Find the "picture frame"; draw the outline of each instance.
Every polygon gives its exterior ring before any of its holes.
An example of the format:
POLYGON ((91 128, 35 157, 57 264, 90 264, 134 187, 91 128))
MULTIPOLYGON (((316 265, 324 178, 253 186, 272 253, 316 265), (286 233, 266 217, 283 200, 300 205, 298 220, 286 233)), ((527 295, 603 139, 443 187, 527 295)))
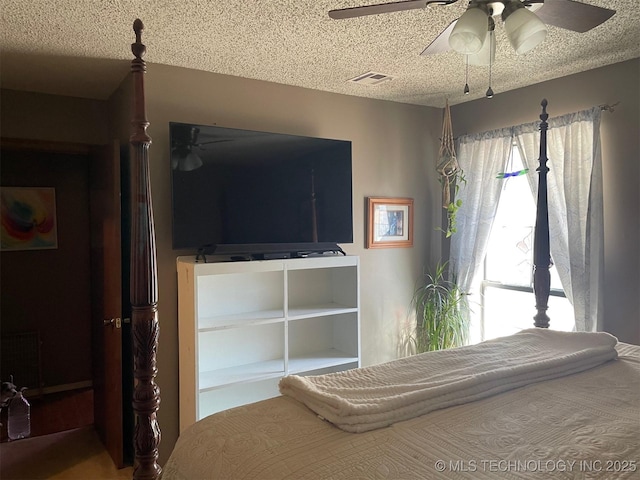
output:
POLYGON ((5 251, 35 250, 58 249, 55 188, 51 187, 4 187, 0 188, 1 204, 0 250, 5 251))
POLYGON ((404 248, 413 246, 413 210, 414 202, 413 198, 367 197, 367 235, 366 248, 404 248))

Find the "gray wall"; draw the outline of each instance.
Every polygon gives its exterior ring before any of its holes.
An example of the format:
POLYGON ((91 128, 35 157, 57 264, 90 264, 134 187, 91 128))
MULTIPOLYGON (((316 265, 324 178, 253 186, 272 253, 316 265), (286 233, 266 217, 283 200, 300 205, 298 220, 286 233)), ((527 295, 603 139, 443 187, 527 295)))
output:
MULTIPOLYGON (((160 342, 158 354, 159 374, 157 380, 163 394, 159 420, 162 430, 160 461, 166 460, 178 436, 179 393, 178 388, 177 290, 175 268, 175 256, 193 252, 173 251, 171 245, 169 142, 169 121, 176 121, 351 140, 353 149, 354 244, 341 245, 347 253, 361 256, 362 354, 364 366, 396 358, 400 331, 407 322, 411 295, 425 265, 438 258, 440 247, 440 235, 433 232, 440 218, 438 182, 434 173, 443 113, 438 109, 378 101, 158 65, 149 65, 146 77, 146 96, 150 135, 153 141, 150 151, 152 190, 158 241, 160 342), (414 248, 365 250, 365 200, 367 196, 413 197, 415 201, 414 248)), ((2 91, 2 135, 7 137, 103 144, 111 138, 119 138, 123 145, 128 141, 130 124, 129 109, 131 94, 130 79, 126 79, 107 102, 6 90, 2 91)))
MULTIPOLYGON (((354 188, 354 244, 343 246, 348 253, 361 256, 362 270, 361 284, 363 364, 377 363, 396 357, 398 331, 407 320, 410 296, 425 264, 433 264, 440 256, 441 234, 435 231, 441 216, 439 186, 434 171, 442 123, 441 110, 332 94, 274 84, 152 64, 146 76, 147 109, 153 143, 150 150, 152 187, 158 241, 160 344, 158 354, 159 371, 158 382, 163 394, 159 417, 162 432, 160 462, 166 461, 178 435, 178 355, 175 257, 188 252, 171 250, 168 121, 188 122, 352 140, 353 144, 354 188), (365 250, 365 196, 407 196, 416 199, 414 248, 365 250)), ((540 100, 546 96, 552 117, 603 103, 621 102, 613 114, 604 113, 602 122, 605 208, 605 307, 608 313, 608 330, 626 341, 640 343, 638 319, 640 293, 638 273, 639 215, 638 183, 639 140, 638 59, 516 91, 452 107, 455 136, 537 120, 540 100)), ((70 98, 3 92, 2 103, 26 104, 26 112, 12 108, 13 115, 2 114, 2 136, 104 144, 112 135, 128 142, 130 88, 126 80, 108 103, 110 123, 107 130, 104 103, 70 98), (80 115, 67 114, 77 108, 80 115)))
POLYGON ((2 89, 0 93, 0 116, 1 134, 3 138, 21 138, 63 142, 91 144, 106 144, 108 140, 108 114, 106 101, 61 96, 2 89))
POLYGON ((441 110, 340 95, 264 82, 159 65, 149 65, 146 86, 147 110, 153 144, 150 150, 152 187, 158 243, 160 343, 158 357, 159 368, 158 383, 162 391, 162 404, 158 418, 163 431, 160 459, 165 459, 178 433, 178 366, 176 256, 193 252, 175 251, 171 249, 171 202, 169 156, 169 122, 173 121, 351 140, 353 155, 354 244, 341 245, 347 253, 361 256, 362 356, 364 365, 395 359, 399 330, 406 322, 413 288, 432 252, 439 252, 439 235, 434 235, 435 219, 439 219, 437 181, 434 171, 441 127, 441 110), (365 250, 365 196, 401 196, 416 199, 414 248, 365 250))
POLYGON ((603 170, 604 220, 604 329, 623 341, 640 344, 640 234, 640 128, 640 58, 625 62, 542 83, 526 88, 499 94, 492 99, 482 99, 452 107, 453 128, 456 136, 531 122, 539 121, 541 99, 547 98, 550 118, 604 104, 616 104, 614 113, 603 111, 601 125, 603 170))

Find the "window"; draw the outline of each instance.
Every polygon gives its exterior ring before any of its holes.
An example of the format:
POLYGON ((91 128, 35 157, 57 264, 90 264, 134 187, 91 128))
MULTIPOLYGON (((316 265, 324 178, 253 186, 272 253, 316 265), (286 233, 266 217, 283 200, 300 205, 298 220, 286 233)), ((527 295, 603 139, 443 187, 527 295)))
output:
MULTIPOLYGON (((492 180, 503 184, 497 211, 489 239, 488 249, 481 269, 477 274, 470 303, 471 309, 471 343, 515 333, 520 330, 533 327, 533 317, 536 313, 533 291, 533 244, 536 209, 535 200, 528 183, 527 175, 538 175, 533 171, 526 171, 517 148, 513 146, 506 173, 514 175, 492 180)), ((551 293, 548 313, 551 318, 551 329, 569 331, 574 328, 574 318, 573 307, 565 296, 556 269, 551 267, 551 293)))

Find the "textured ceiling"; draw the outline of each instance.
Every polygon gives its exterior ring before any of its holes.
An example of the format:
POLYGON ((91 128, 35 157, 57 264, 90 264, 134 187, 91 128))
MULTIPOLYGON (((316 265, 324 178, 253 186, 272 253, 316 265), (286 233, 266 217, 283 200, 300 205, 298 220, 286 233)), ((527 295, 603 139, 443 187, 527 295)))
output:
MULTIPOLYGON (((129 45, 134 39, 132 24, 136 17, 145 23, 143 41, 147 46, 146 62, 178 66, 351 95, 429 106, 442 107, 446 98, 454 104, 484 96, 489 80, 488 67, 469 66, 470 96, 462 95, 465 78, 464 56, 451 51, 430 56, 420 56, 421 51, 453 20, 460 17, 468 4, 465 0, 450 5, 342 20, 329 19, 328 10, 379 3, 380 0, 25 0, 1 0, 1 81, 4 88, 104 99, 110 95, 127 73, 131 56, 129 45), (368 71, 382 72, 394 79, 374 86, 357 85, 346 81, 368 71)), ((492 89, 497 93, 630 59, 640 57, 640 9, 637 0, 585 0, 589 4, 618 10, 609 21, 585 33, 577 33, 550 26, 546 40, 532 51, 518 57, 507 42, 502 23, 496 27, 497 51, 492 73, 492 89)))

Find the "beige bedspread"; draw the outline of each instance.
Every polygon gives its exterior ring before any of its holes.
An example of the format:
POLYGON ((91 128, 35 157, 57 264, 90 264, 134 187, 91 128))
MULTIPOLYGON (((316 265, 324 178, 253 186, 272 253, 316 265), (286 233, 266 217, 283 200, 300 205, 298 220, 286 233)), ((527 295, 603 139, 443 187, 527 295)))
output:
POLYGON ((300 401, 323 418, 345 431, 359 433, 383 427, 446 407, 467 403, 530 384, 588 370, 615 358, 617 339, 606 332, 567 332, 536 328, 523 330, 515 334, 472 345, 427 353, 368 367, 315 376, 286 376, 280 382, 280 392, 300 401))
POLYGON ((525 479, 640 478, 640 347, 618 344, 619 358, 583 372, 530 385, 473 402, 439 410, 383 428, 363 433, 347 433, 320 419, 304 405, 289 397, 280 397, 222 412, 202 420, 183 432, 164 470, 163 480, 226 479, 296 479, 421 479, 444 478, 477 479, 525 479))

